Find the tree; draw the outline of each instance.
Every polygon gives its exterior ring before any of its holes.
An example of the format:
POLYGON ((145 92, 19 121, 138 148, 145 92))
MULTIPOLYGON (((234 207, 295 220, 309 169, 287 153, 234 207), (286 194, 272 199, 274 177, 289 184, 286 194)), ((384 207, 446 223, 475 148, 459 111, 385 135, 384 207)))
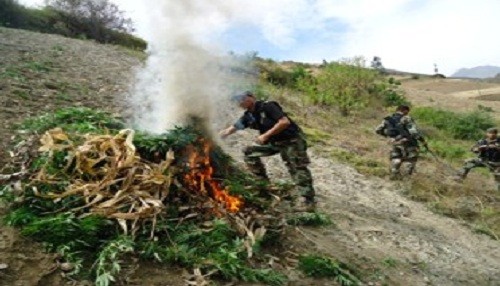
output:
POLYGON ((371 67, 376 70, 382 73, 386 72, 385 71, 385 69, 381 61, 381 58, 375 55, 371 63, 371 67))
POLYGON ((23 20, 22 17, 22 6, 18 4, 18 0, 0 0, 0 25, 8 27, 18 27, 23 20))
POLYGON ((134 31, 131 19, 126 17, 116 4, 112 3, 108 0, 46 0, 46 5, 55 10, 74 18, 77 22, 85 23, 89 30, 88 32, 91 36, 93 38, 99 41, 106 41, 106 35, 105 30, 112 30, 126 33, 130 33, 134 31))

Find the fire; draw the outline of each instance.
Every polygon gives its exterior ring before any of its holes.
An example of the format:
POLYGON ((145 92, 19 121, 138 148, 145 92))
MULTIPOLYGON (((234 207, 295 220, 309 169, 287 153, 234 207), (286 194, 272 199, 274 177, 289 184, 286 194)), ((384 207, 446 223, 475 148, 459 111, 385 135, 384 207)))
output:
POLYGON ((189 189, 200 192, 211 197, 216 201, 224 205, 226 209, 232 212, 237 212, 243 204, 242 200, 236 197, 229 195, 229 191, 227 187, 223 186, 220 181, 213 178, 214 169, 211 163, 209 155, 212 149, 212 143, 204 139, 199 139, 198 143, 203 147, 201 153, 197 148, 192 145, 188 149, 188 163, 190 169, 188 173, 184 175, 184 182, 189 189))

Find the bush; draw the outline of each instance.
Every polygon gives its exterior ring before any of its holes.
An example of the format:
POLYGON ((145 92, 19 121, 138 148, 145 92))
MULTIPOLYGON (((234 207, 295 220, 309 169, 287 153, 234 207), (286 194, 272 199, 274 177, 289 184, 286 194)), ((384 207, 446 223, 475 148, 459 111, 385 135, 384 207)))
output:
POLYGON ((309 78, 302 78, 298 80, 298 88, 306 92, 310 101, 315 104, 338 107, 342 115, 346 116, 356 110, 363 108, 367 104, 369 97, 369 91, 373 89, 374 82, 378 72, 366 68, 364 58, 347 59, 339 62, 330 63, 326 65, 318 76, 313 81, 309 78))
POLYGON ((387 107, 403 105, 411 105, 407 98, 405 97, 404 92, 400 87, 401 83, 392 77, 390 77, 387 81, 383 81, 374 85, 374 87, 371 91, 375 96, 382 99, 382 104, 387 107))
POLYGON ((419 108, 415 108, 412 112, 413 116, 420 121, 445 131, 455 139, 463 139, 476 140, 484 135, 485 130, 495 125, 494 121, 491 115, 485 112, 479 111, 464 113, 460 113, 427 107, 421 107, 419 108))

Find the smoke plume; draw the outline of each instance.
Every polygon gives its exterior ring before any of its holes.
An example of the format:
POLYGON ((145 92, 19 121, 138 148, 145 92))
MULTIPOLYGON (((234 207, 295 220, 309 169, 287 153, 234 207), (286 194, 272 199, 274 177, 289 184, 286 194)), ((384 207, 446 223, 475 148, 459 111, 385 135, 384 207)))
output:
POLYGON ((157 133, 163 132, 175 125, 182 125, 191 117, 200 117, 209 129, 217 124, 221 124, 223 113, 228 110, 230 95, 247 87, 251 80, 247 74, 235 72, 240 67, 246 67, 247 63, 240 58, 229 55, 227 50, 218 44, 217 40, 228 26, 232 16, 232 11, 221 1, 181 0, 183 1, 158 1, 150 4, 155 6, 151 11, 151 27, 154 37, 149 43, 149 55, 144 67, 137 74, 137 78, 132 97, 133 115, 133 123, 137 128, 157 133))

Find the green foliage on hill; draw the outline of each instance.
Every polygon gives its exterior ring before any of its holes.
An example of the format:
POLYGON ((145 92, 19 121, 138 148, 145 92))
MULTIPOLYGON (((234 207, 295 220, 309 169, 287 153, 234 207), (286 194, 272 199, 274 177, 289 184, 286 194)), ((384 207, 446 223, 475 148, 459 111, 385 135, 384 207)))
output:
POLYGON ((93 39, 100 43, 113 44, 124 46, 128 48, 139 50, 146 50, 147 44, 145 41, 122 30, 111 29, 87 17, 71 14, 65 11, 55 9, 48 6, 40 9, 28 8, 21 5, 15 0, 0 0, 0 26, 19 29, 24 29, 42 33, 59 34, 67 37, 85 39, 93 39))
POLYGON ((496 126, 493 117, 489 113, 482 111, 476 111, 464 113, 461 113, 428 107, 419 107, 412 110, 412 115, 419 121, 444 131, 454 138, 456 139, 473 140, 477 140, 484 136, 486 129, 496 126))

